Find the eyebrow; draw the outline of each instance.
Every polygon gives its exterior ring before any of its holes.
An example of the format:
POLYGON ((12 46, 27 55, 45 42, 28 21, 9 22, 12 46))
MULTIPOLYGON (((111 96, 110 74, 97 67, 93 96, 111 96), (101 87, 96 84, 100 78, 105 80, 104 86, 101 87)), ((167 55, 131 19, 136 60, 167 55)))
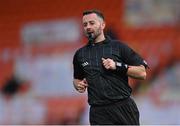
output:
POLYGON ((89 22, 90 23, 95 23, 95 21, 93 20, 89 20, 91 21, 86 21, 82 23, 85 24, 89 22))

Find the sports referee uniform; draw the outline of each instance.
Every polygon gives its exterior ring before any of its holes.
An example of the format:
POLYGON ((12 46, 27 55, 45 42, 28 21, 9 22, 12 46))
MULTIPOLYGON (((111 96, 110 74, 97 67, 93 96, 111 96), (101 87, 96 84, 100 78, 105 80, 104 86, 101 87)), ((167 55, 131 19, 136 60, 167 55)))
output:
MULTIPOLYGON (((135 103, 132 98, 130 98, 132 90, 128 83, 128 77, 127 72, 130 66, 138 66, 143 65, 146 69, 147 65, 141 57, 129 47, 123 43, 117 40, 113 40, 106 36, 104 40, 96 43, 92 43, 91 37, 89 37, 89 43, 83 47, 76 51, 73 59, 74 71, 74 78, 82 81, 87 84, 88 96, 88 102, 90 106, 90 124, 94 125, 95 124, 134 124, 139 125, 139 112, 137 107, 135 103), (111 59, 115 64, 116 69, 107 69, 107 63, 104 61, 107 59, 111 59)), ((78 90, 76 86, 74 87, 78 90)))

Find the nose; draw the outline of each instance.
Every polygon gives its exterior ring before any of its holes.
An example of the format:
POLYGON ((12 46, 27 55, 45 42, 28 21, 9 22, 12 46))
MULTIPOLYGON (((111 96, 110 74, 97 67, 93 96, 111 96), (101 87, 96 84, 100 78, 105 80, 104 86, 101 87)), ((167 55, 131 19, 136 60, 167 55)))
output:
POLYGON ((90 29, 92 27, 88 24, 87 23, 86 29, 90 29))
POLYGON ((87 31, 91 31, 92 29, 93 28, 89 25, 87 25, 86 30, 87 31))
POLYGON ((85 32, 91 32, 92 31, 92 27, 90 23, 87 23, 84 27, 85 32))
POLYGON ((91 28, 87 28, 86 30, 87 32, 91 32, 93 30, 91 28))

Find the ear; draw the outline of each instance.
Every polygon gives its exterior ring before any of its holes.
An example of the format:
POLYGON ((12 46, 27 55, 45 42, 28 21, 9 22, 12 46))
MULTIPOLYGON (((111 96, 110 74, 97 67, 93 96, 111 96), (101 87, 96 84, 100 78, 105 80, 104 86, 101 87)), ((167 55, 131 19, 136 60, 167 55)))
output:
POLYGON ((103 20, 102 25, 102 29, 104 29, 106 25, 106 24, 103 20))

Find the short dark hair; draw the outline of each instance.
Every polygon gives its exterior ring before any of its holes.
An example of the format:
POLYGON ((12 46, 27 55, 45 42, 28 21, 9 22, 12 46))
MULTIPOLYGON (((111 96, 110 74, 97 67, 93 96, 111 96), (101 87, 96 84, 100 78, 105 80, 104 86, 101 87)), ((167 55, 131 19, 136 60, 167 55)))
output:
POLYGON ((104 20, 104 15, 102 14, 103 13, 98 10, 92 9, 94 10, 87 10, 83 12, 83 16, 86 15, 94 13, 99 17, 104 20))

